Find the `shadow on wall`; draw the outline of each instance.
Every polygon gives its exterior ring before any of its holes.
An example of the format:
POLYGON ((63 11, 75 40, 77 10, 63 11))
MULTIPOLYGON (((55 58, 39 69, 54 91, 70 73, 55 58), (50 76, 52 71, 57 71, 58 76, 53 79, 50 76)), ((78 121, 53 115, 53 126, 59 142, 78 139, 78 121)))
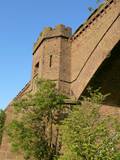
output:
MULTIPOLYGON (((110 94, 106 99, 104 102, 105 105, 116 106, 120 107, 120 41, 119 41, 102 64, 94 75, 93 77, 86 88, 89 86, 90 86, 94 89, 96 89, 100 87, 102 89, 100 90, 103 94, 107 94, 110 93, 110 94)), ((85 89, 82 95, 83 96, 87 94, 87 90, 85 89)))

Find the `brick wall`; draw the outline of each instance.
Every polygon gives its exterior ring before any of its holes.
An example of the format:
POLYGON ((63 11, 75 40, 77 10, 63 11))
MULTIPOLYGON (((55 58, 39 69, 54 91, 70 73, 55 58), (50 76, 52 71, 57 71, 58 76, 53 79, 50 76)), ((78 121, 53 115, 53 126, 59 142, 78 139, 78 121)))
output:
POLYGON ((104 9, 103 13, 99 13, 102 9, 101 8, 99 12, 98 10, 99 16, 97 18, 91 17, 88 24, 88 28, 84 29, 81 34, 81 28, 74 36, 73 34, 73 39, 71 53, 71 83, 71 89, 76 98, 80 98, 79 97, 94 74, 98 68, 115 45, 119 40, 120 38, 120 32, 119 28, 120 24, 120 17, 116 18, 120 12, 120 1, 117 1, 117 3, 111 3, 107 9, 104 9), (93 23, 89 24, 91 20, 92 22, 93 23), (114 23, 112 22, 116 19, 114 23))
MULTIPOLYGON (((17 154, 12 151, 11 144, 10 144, 8 136, 4 130, 4 134, 2 139, 2 143, 0 147, 0 160, 22 160, 24 159, 22 155, 21 154, 17 154)), ((6 111, 6 119, 5 126, 7 126, 7 124, 11 122, 13 118, 14 115, 12 106, 10 105, 9 105, 6 111)))
MULTIPOLYGON (((11 146, 8 135, 7 135, 6 131, 4 131, 2 139, 2 143, 0 147, 0 160, 24 160, 23 155, 21 153, 17 153, 17 154, 13 152, 11 146)), ((6 126, 11 122, 14 117, 15 116, 13 107, 12 106, 12 101, 7 108, 6 107, 6 111, 5 109, 6 117, 5 126, 6 126)), ((26 93, 31 92, 32 88, 32 86, 30 82, 23 88, 23 90, 15 97, 18 98, 24 96, 26 93)))

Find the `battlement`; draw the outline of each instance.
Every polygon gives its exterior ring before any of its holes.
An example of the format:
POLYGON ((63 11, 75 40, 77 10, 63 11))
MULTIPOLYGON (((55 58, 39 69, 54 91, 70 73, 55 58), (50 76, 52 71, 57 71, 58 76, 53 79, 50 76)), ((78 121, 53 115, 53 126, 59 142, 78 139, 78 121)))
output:
POLYGON ((44 28, 43 32, 41 32, 35 44, 34 45, 33 50, 33 54, 34 54, 40 44, 46 39, 48 39, 61 36, 66 38, 70 38, 72 35, 72 29, 69 27, 65 27, 64 25, 60 24, 58 25, 54 28, 48 27, 44 28))
POLYGON ((103 17, 108 11, 109 10, 110 10, 113 5, 114 4, 118 2, 120 0, 110 0, 106 1, 107 2, 101 4, 99 7, 99 8, 96 9, 90 16, 86 21, 85 23, 80 25, 72 36, 71 39, 74 40, 78 37, 84 32, 86 32, 86 30, 90 29, 91 26, 95 24, 99 19, 100 21, 102 16, 103 17))

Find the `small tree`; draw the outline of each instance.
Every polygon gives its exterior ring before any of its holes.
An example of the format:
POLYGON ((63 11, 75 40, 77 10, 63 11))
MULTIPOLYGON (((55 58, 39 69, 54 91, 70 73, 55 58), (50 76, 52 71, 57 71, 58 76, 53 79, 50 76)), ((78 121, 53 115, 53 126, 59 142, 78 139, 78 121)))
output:
POLYGON ((2 110, 0 110, 0 144, 1 144, 3 132, 5 119, 5 112, 2 110))
POLYGON ((57 125, 55 124, 58 123, 58 119, 56 117, 56 113, 60 112, 62 108, 62 107, 64 96, 57 91, 55 87, 55 83, 54 83, 50 81, 38 80, 37 83, 37 89, 35 93, 33 94, 26 95, 26 97, 20 99, 13 103, 16 113, 17 116, 14 119, 9 125, 8 128, 8 134, 10 138, 12 146, 15 151, 22 151, 24 155, 25 159, 46 160, 52 160, 56 155, 57 157, 56 147, 57 143, 53 144, 54 135, 53 132, 53 125, 57 125))
POLYGON ((101 104, 101 103, 104 98, 104 96, 96 90, 96 91, 90 93, 91 97, 87 98, 84 98, 81 105, 79 106, 74 106, 70 113, 69 112, 68 118, 63 121, 61 128, 62 140, 63 146, 61 151, 62 155, 60 156, 59 160, 119 160, 120 158, 120 122, 118 118, 109 116, 105 117, 100 115, 99 111, 101 104))

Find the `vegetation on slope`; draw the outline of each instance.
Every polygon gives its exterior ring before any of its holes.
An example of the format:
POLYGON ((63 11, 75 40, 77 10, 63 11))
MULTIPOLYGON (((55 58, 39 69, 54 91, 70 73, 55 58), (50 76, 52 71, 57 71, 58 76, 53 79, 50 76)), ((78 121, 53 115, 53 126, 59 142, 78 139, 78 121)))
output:
POLYGON ((54 136, 53 130, 58 130, 57 124, 59 123, 59 117, 56 115, 62 111, 62 107, 64 96, 59 93, 56 89, 55 87, 55 83, 48 81, 39 80, 38 82, 37 80, 37 90, 35 93, 27 95, 27 96, 14 102, 13 106, 14 106, 16 112, 16 116, 14 120, 9 124, 8 129, 8 134, 14 151, 18 151, 22 152, 25 158, 25 159, 46 160, 51 159, 51 160, 58 155, 59 147, 57 142, 58 138, 54 136), (54 141, 55 143, 52 142, 54 141))
POLYGON ((3 130, 4 128, 5 116, 5 112, 2 110, 0 110, 0 145, 2 141, 3 130))
POLYGON ((60 156, 59 160, 119 160, 120 158, 120 122, 118 116, 102 116, 99 111, 101 106, 102 101, 104 100, 104 96, 96 90, 96 91, 90 93, 91 97, 87 98, 84 98, 81 105, 79 106, 74 106, 68 116, 63 122, 61 127, 62 141, 62 154, 64 154, 60 156))
POLYGON ((37 83, 37 90, 34 94, 25 96, 25 97, 14 102, 13 106, 15 107, 16 115, 15 119, 9 124, 8 129, 8 134, 14 151, 18 152, 18 151, 22 152, 26 160, 28 159, 33 160, 120 160, 120 126, 119 120, 117 116, 112 117, 108 116, 105 117, 100 115, 99 111, 101 104, 105 97, 97 90, 93 92, 90 92, 90 97, 84 97, 80 105, 71 107, 65 107, 63 104, 65 97, 57 91, 53 82, 40 80, 37 83))

